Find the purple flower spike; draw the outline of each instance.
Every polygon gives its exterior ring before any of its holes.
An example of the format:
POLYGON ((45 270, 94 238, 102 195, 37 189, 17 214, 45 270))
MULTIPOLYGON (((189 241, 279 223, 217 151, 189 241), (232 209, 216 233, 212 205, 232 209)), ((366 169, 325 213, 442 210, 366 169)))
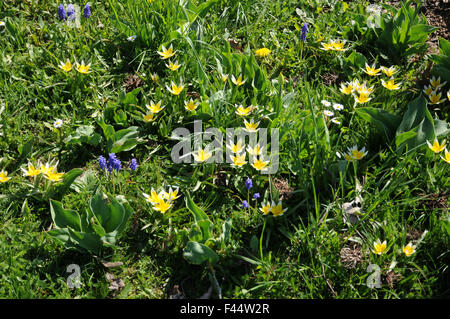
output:
POLYGON ((60 4, 58 8, 58 15, 60 20, 65 20, 66 18, 66 14, 65 9, 63 4, 60 4))
POLYGON ((136 171, 137 167, 137 161, 136 159, 132 159, 130 164, 129 167, 131 170, 136 171))
POLYGON ((85 18, 89 18, 91 15, 91 9, 89 5, 90 4, 86 4, 85 8, 84 6, 84 10, 83 14, 85 18))
POLYGON ((113 163, 112 164, 114 169, 118 171, 121 169, 121 161, 119 159, 115 159, 113 163))
POLYGON ((246 187, 249 191, 251 187, 252 189, 253 184, 252 186, 252 180, 249 178, 248 177, 245 183, 245 184, 246 187))
POLYGON ((70 21, 74 20, 75 18, 75 10, 73 5, 71 4, 70 3, 67 7, 67 16, 70 21))
POLYGON ((106 168, 107 164, 106 159, 102 156, 100 156, 99 159, 99 165, 101 170, 104 170, 106 168))
POLYGON ((306 37, 308 32, 308 23, 305 23, 302 28, 302 32, 300 38, 301 41, 304 42, 306 41, 306 37))

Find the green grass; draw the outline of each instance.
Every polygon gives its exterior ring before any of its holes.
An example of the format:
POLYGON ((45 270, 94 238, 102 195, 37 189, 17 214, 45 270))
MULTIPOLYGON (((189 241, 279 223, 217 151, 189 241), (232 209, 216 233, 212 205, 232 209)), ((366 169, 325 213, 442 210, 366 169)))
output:
POLYGON ((178 1, 135 1, 125 0, 91 1, 92 15, 89 19, 81 18, 79 28, 58 20, 57 5, 51 1, 18 1, 0 2, 0 57, 0 170, 6 170, 11 179, 0 184, 0 298, 169 298, 177 284, 186 298, 199 298, 215 283, 210 269, 214 269, 223 298, 449 298, 449 165, 427 147, 426 141, 448 139, 449 81, 441 89, 444 101, 434 106, 422 91, 436 69, 427 69, 431 57, 419 47, 412 55, 405 50, 399 55, 395 80, 403 83, 399 91, 389 91, 380 84, 385 75, 371 77, 362 71, 365 65, 392 66, 391 52, 379 45, 380 30, 372 28, 366 1, 345 2, 330 0, 298 1, 187 1, 183 8, 178 1), (170 155, 176 141, 170 138, 173 130, 182 126, 193 132, 195 120, 203 120, 203 130, 214 127, 223 129, 243 126, 243 119, 234 112, 237 105, 259 105, 251 115, 261 128, 279 129, 279 170, 273 175, 263 175, 248 164, 238 169, 226 163, 193 165, 173 162, 170 155), (79 214, 89 209, 91 199, 98 191, 126 200, 134 211, 114 246, 104 246, 99 254, 80 249, 68 249, 47 233, 55 226, 51 215, 50 198, 79 214), (98 156, 108 157, 112 135, 106 125, 117 131, 137 126, 136 136, 125 141, 129 147, 115 153, 122 162, 122 170, 111 175, 99 168, 98 156), (79 168, 83 171, 67 189, 42 177, 24 177, 21 169, 29 163, 45 163, 53 160, 59 173, 79 168), (186 256, 188 236, 207 223, 212 240, 197 239, 215 252, 218 259, 196 265, 186 256), (180 196, 165 214, 154 210, 141 193, 178 186, 180 196), (368 103, 356 105, 354 97, 340 93, 340 84, 358 79, 375 88, 368 103), (352 201, 359 196, 362 210, 356 225, 345 222, 343 204, 352 201), (157 53, 163 45, 177 51, 171 61, 182 64, 179 70, 171 72, 157 53), (70 289, 67 284, 68 265, 77 263, 81 269, 81 288, 70 289), (259 208, 263 202, 279 202, 288 210, 282 216, 264 215, 259 208), (143 119, 147 105, 161 100, 165 108, 148 124, 143 119), (369 264, 379 265, 381 288, 368 288, 369 264), (368 154, 358 161, 345 161, 345 152, 354 145, 365 148, 368 154), (346 40, 344 52, 324 51, 322 44, 334 39, 346 40), (188 193, 211 222, 199 222, 187 200, 188 193), (107 272, 124 281, 123 289, 110 291, 107 272), (387 253, 376 256, 372 251, 375 240, 388 241, 387 253), (171 95, 166 88, 172 81, 186 84, 179 96, 171 95), (77 73, 75 61, 90 63, 90 74, 77 73), (229 239, 222 242, 223 225, 226 220, 233 222, 229 239), (191 97, 201 103, 193 114, 183 107, 191 97), (401 251, 410 241, 417 245, 416 252, 408 258, 401 251), (333 124, 322 111, 331 109, 342 124, 333 124), (322 100, 344 104, 342 112, 323 105, 322 100), (306 43, 299 41, 303 23, 310 24, 306 43), (230 77, 243 74, 247 82, 237 88, 230 77), (255 50, 264 47, 271 49, 269 57, 256 57, 255 50), (419 132, 401 144, 399 134, 410 131, 419 132), (69 59, 74 66, 68 73, 57 66, 69 59), (138 171, 127 169, 132 158, 137 158, 138 171), (254 185, 248 193, 244 181, 250 176, 254 185), (107 269, 105 262, 122 262, 121 266, 107 269), (60 130, 53 127, 56 118, 65 122, 60 130), (250 209, 243 208, 242 200, 249 200, 250 209), (221 81, 221 73, 230 75, 226 82, 221 81), (261 196, 257 201, 251 197, 258 191, 261 196), (126 40, 136 34, 136 41, 126 40))

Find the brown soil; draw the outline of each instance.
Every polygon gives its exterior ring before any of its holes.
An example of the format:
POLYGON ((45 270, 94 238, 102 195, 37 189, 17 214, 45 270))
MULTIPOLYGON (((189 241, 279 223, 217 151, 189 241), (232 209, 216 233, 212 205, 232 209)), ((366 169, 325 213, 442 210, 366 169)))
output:
POLYGON ((432 33, 428 41, 430 48, 428 53, 438 53, 438 42, 441 37, 448 40, 450 39, 450 0, 442 0, 440 1, 425 1, 422 7, 420 12, 424 14, 427 20, 428 24, 438 27, 439 29, 432 33))
POLYGON ((362 263, 364 256, 361 247, 356 243, 349 242, 346 246, 341 249, 340 254, 340 261, 345 268, 349 269, 353 269, 357 267, 358 265, 362 263))
POLYGON ((282 178, 275 178, 273 181, 273 185, 279 193, 281 198, 279 199, 283 199, 286 200, 290 198, 292 194, 293 188, 289 185, 287 180, 282 178))
POLYGON ((127 93, 134 90, 135 89, 143 86, 144 83, 143 82, 140 77, 136 75, 131 74, 125 79, 124 83, 125 87, 127 93))

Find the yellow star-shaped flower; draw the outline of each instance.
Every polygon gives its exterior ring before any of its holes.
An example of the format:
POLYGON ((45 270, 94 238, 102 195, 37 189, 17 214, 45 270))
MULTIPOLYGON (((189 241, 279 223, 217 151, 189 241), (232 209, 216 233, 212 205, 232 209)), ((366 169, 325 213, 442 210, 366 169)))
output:
POLYGON ((147 201, 151 203, 153 205, 155 205, 161 201, 164 197, 164 192, 162 191, 158 194, 152 187, 151 192, 151 194, 149 195, 145 193, 142 193, 146 200, 147 201))
POLYGON ((444 86, 447 82, 446 81, 442 83, 441 84, 441 80, 439 76, 437 79, 433 76, 431 80, 430 78, 430 83, 433 88, 436 89, 437 89, 444 86))
POLYGON ((258 209, 262 211, 264 215, 268 215, 270 213, 271 209, 271 205, 269 204, 263 204, 262 202, 262 207, 258 209))
POLYGON ((85 65, 83 60, 81 64, 80 65, 77 61, 77 70, 79 73, 86 74, 90 73, 89 68, 90 70, 90 65, 91 64, 85 65))
POLYGON ((348 84, 341 83, 340 92, 346 95, 347 95, 351 94, 354 90, 354 88, 352 84, 350 83, 351 84, 346 83, 348 84))
POLYGON ((41 169, 37 168, 35 168, 33 164, 29 163, 28 164, 28 169, 21 168, 24 174, 24 176, 28 176, 31 177, 39 175, 41 173, 41 169))
POLYGON ((379 75, 379 74, 381 71, 381 69, 376 69, 374 64, 371 66, 369 66, 366 62, 365 69, 362 70, 370 76, 374 76, 379 75))
POLYGON ((269 162, 270 161, 265 161, 262 159, 256 158, 252 164, 251 164, 256 170, 260 171, 264 169, 265 169, 269 162))
POLYGON ((225 146, 232 152, 235 153, 241 153, 243 149, 243 144, 241 139, 240 138, 236 144, 235 144, 231 142, 225 146))
POLYGON ((178 95, 183 91, 184 87, 184 86, 181 82, 179 86, 178 86, 173 82, 171 82, 171 87, 166 86, 167 90, 174 95, 178 95))
POLYGON ((191 99, 190 100, 189 102, 187 101, 184 102, 185 104, 186 111, 187 110, 191 112, 195 111, 199 104, 199 103, 191 99))
POLYGON ((66 62, 67 63, 65 63, 61 61, 60 60, 60 64, 59 67, 66 72, 70 72, 72 68, 72 65, 68 58, 66 62))
POLYGON ((7 171, 3 170, 0 173, 0 183, 4 183, 11 179, 11 177, 7 177, 8 173, 7 171))
POLYGON ((143 118, 146 123, 151 122, 155 120, 156 119, 155 114, 149 111, 149 112, 146 113, 148 114, 143 114, 143 118))
POLYGON ((232 79, 231 79, 234 84, 238 86, 244 85, 243 84, 247 81, 245 80, 247 79, 243 80, 241 75, 239 75, 237 79, 233 76, 235 75, 232 75, 232 79))
POLYGON ((399 83, 395 84, 393 79, 391 79, 387 81, 381 80, 382 84, 386 89, 391 90, 396 90, 400 89, 400 87, 401 83, 399 83))
POLYGON ((373 252, 378 255, 380 255, 384 253, 386 253, 387 249, 387 243, 385 240, 382 244, 379 238, 375 243, 374 241, 374 248, 373 252))
POLYGON ((433 104, 439 104, 445 101, 444 99, 441 99, 441 93, 433 92, 429 95, 430 103, 433 104))
POLYGON ((258 130, 259 122, 256 122, 256 124, 252 118, 250 122, 249 122, 244 119, 245 130, 244 128, 244 130, 251 133, 252 132, 257 132, 258 130))
POLYGON ((54 171, 48 173, 44 175, 47 179, 54 182, 58 182, 61 181, 62 177, 63 177, 64 173, 57 173, 55 169, 54 171))
POLYGON ((164 213, 169 210, 172 206, 172 205, 171 201, 166 201, 162 199, 162 200, 155 204, 153 208, 157 211, 161 211, 159 212, 164 213))
POLYGON ((150 105, 146 105, 147 109, 151 112, 156 114, 157 113, 161 111, 165 108, 165 106, 161 107, 162 101, 160 101, 157 103, 155 104, 152 100, 150 105))
POLYGON ((445 148, 444 157, 441 156, 442 159, 446 162, 450 164, 450 152, 446 151, 448 150, 446 149, 445 148))
POLYGON ((349 151, 346 155, 346 160, 359 160, 363 158, 369 152, 365 151, 365 147, 363 147, 359 152, 357 144, 351 148, 348 148, 348 152, 349 151))
POLYGON ((354 96, 356 102, 360 104, 362 104, 366 103, 372 99, 370 97, 369 99, 369 94, 365 93, 361 93, 359 96, 355 95, 354 96))
POLYGON ((253 106, 250 106, 245 108, 241 105, 238 105, 236 111, 235 111, 237 115, 242 116, 248 116, 253 110, 253 106))
POLYGON ((391 77, 396 73, 399 71, 393 66, 392 66, 388 68, 381 66, 381 69, 386 76, 390 78, 391 77))
POLYGON ((403 247, 402 252, 408 257, 412 255, 415 251, 416 250, 416 246, 414 245, 411 244, 413 243, 408 243, 407 245, 403 247))
POLYGON ((441 151, 445 149, 446 144, 446 140, 443 140, 443 141, 440 145, 437 139, 436 137, 432 145, 428 140, 427 143, 428 147, 434 152, 436 153, 440 153, 441 151))
POLYGON ((171 61, 168 65, 166 64, 165 64, 167 68, 168 68, 172 71, 174 71, 178 70, 181 66, 181 64, 178 64, 178 61, 174 63, 172 62, 171 61))
POLYGON ((194 158, 196 162, 204 162, 208 160, 212 156, 212 152, 203 150, 204 149, 199 148, 197 151, 197 153, 193 153, 194 158))
POLYGON ((232 162, 234 163, 230 164, 233 166, 240 167, 246 164, 247 162, 245 161, 246 155, 245 153, 241 154, 236 154, 236 156, 231 156, 232 162))
POLYGON ((287 209, 288 208, 283 209, 281 201, 277 204, 274 203, 276 202, 272 202, 271 209, 272 214, 276 217, 282 216, 287 209))
POLYGON ((161 57, 163 59, 167 59, 175 55, 175 51, 174 53, 172 43, 171 45, 167 50, 163 45, 162 47, 162 51, 157 51, 157 52, 161 57))

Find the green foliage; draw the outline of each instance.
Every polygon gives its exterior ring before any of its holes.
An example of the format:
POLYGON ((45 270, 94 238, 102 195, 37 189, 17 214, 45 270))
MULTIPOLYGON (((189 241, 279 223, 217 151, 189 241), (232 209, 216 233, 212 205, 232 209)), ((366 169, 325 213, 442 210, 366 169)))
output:
POLYGON ((400 150, 404 145, 408 145, 408 151, 425 144, 427 140, 429 141, 433 141, 435 137, 448 134, 449 131, 447 122, 437 119, 433 119, 427 107, 427 102, 422 94, 418 98, 410 102, 396 133, 396 145, 400 150))
POLYGON ((433 73, 448 83, 450 83, 450 41, 440 37, 439 42, 439 46, 440 54, 433 54, 430 58, 435 64, 433 69, 433 73))
POLYGON ((102 136, 99 134, 95 132, 95 128, 91 125, 80 125, 76 130, 76 132, 70 135, 66 138, 64 142, 70 145, 71 144, 87 144, 95 146, 99 145, 101 142, 102 136))
POLYGON ((133 126, 128 128, 115 131, 113 126, 105 123, 103 119, 102 119, 96 123, 98 123, 102 129, 106 142, 106 149, 108 153, 117 153, 131 150, 137 146, 140 141, 138 138, 139 134, 139 127, 133 126))
POLYGON ((91 198, 89 208, 80 214, 73 210, 68 210, 63 208, 62 203, 54 200, 50 200, 50 211, 55 228, 47 233, 63 245, 68 249, 73 248, 84 250, 95 254, 99 254, 103 246, 114 246, 118 238, 124 230, 128 220, 131 216, 133 212, 130 206, 127 202, 119 202, 118 198, 108 196, 106 199, 102 193, 97 193, 91 198))
POLYGON ((184 249, 183 255, 190 263, 198 265, 208 262, 213 264, 219 261, 219 257, 215 251, 211 249, 216 243, 219 243, 222 250, 226 249, 230 241, 232 222, 229 218, 223 223, 221 235, 216 239, 213 235, 214 225, 203 210, 196 205, 192 200, 188 193, 186 196, 186 206, 190 211, 193 214, 194 220, 189 231, 185 230, 178 235, 180 236, 184 236, 184 241, 189 240, 184 249))
POLYGON ((423 95, 420 96, 408 104, 408 108, 402 118, 396 115, 383 110, 371 107, 365 107, 357 109, 356 112, 361 118, 375 125, 378 130, 383 134, 387 141, 391 141, 395 136, 395 142, 397 149, 401 150, 406 146, 411 151, 424 145, 428 141, 433 141, 435 137, 444 136, 450 132, 447 121, 437 119, 433 119, 427 107, 427 102, 423 95))
POLYGON ((163 0, 112 0, 91 2, 92 16, 75 25, 58 19, 56 2, 42 1, 0 1, 0 61, 0 170, 9 173, 0 183, 0 298, 170 298, 173 286, 180 286, 185 298, 199 298, 212 284, 219 298, 444 298, 449 296, 448 248, 449 244, 448 187, 450 183, 444 152, 435 155, 423 143, 436 137, 448 140, 448 40, 439 40, 440 54, 423 56, 432 27, 427 24, 414 2, 311 0, 256 1, 252 0, 167 1, 163 0), (236 168, 227 163, 199 164, 173 163, 170 155, 174 142, 170 137, 174 128, 187 128, 192 138, 193 121, 202 119, 203 130, 244 127, 244 120, 259 122, 258 128, 279 129, 279 170, 267 177, 248 164, 236 168), (142 194, 157 189, 179 188, 179 200, 160 193, 171 208, 162 215, 142 194), (353 94, 341 94, 339 86, 357 79, 373 90, 367 103, 356 104, 353 94), (441 103, 432 105, 422 92, 432 60, 432 75, 441 77, 441 103), (51 181, 43 174, 24 176, 22 169, 29 163, 35 165, 49 163, 65 174, 60 182, 51 181), (381 85, 389 78, 382 72, 372 77, 364 72, 365 64, 397 68, 394 78, 401 88, 392 92, 381 85), (119 153, 123 168, 111 171, 99 169, 99 156, 110 152, 119 153), (81 288, 71 289, 67 285, 67 265, 78 264, 81 268, 81 288), (282 217, 264 216, 260 208, 273 200, 288 209, 282 217), (367 287, 369 263, 380 266, 381 289, 367 287), (148 101, 161 102, 164 107, 149 123, 143 119, 148 101), (368 151, 362 159, 350 161, 345 154, 355 145, 368 151), (374 240, 388 241, 389 251, 379 256, 372 252, 374 240), (345 42, 344 51, 322 50, 332 39, 345 42), (246 117, 236 115, 236 105, 259 106, 246 117), (180 95, 172 95, 166 88, 173 82, 186 85, 180 95), (163 60, 157 51, 172 44, 175 55, 163 60), (415 253, 407 258, 401 250, 409 241, 418 246, 415 253), (90 74, 78 73, 75 62, 91 63, 90 74), (123 289, 111 290, 110 275, 125 282, 123 289), (185 103, 191 99, 200 104, 194 112, 185 109, 185 103), (299 39, 304 23, 310 24, 305 43, 299 39), (73 69, 67 73, 58 66, 69 58, 73 69), (256 50, 264 47, 272 51, 267 57, 256 56, 256 50), (230 79, 241 75, 246 83, 236 86, 230 79), (174 61, 182 66, 174 72, 165 66, 174 61), (254 182, 249 192, 243 184, 248 177, 254 182), (131 159, 137 159, 137 171, 129 169, 131 159), (53 126, 56 119, 64 121, 60 130, 53 126), (105 262, 120 262, 124 265, 112 268, 105 262), (247 200, 250 206, 243 210, 242 200, 247 200), (337 103, 343 104, 343 109, 332 108, 337 103))
POLYGON ((436 27, 428 25, 425 18, 419 15, 420 5, 420 1, 410 0, 400 4, 399 10, 393 7, 385 4, 382 5, 389 13, 378 17, 374 28, 377 38, 376 45, 381 48, 387 59, 393 64, 398 64, 405 63, 410 56, 417 54, 423 55, 427 48, 426 42, 429 34, 435 31, 436 27), (415 7, 411 6, 415 1, 415 7))

